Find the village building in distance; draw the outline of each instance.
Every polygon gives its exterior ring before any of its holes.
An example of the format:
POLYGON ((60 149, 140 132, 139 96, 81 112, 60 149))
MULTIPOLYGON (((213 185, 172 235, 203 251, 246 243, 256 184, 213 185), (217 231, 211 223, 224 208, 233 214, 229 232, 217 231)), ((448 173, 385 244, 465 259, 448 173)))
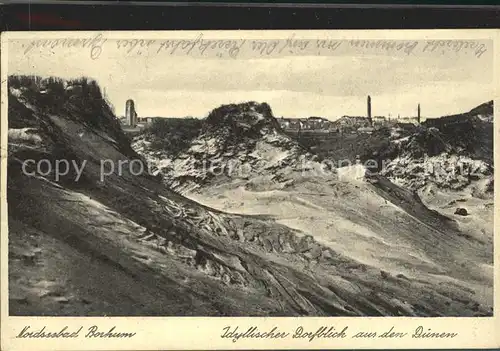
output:
MULTIPOLYGON (((373 131, 382 127, 401 128, 410 127, 419 125, 421 121, 420 114, 420 104, 417 105, 417 115, 410 117, 402 117, 398 115, 396 118, 381 116, 372 116, 372 100, 370 96, 367 97, 367 116, 343 116, 338 119, 333 121, 323 117, 313 116, 305 118, 292 118, 278 117, 277 120, 280 126, 285 132, 296 133, 364 133, 371 134, 373 131)), ((162 117, 139 117, 136 110, 134 100, 128 99, 125 105, 125 116, 119 117, 120 122, 125 132, 132 133, 138 133, 144 128, 156 119, 162 117)))
POLYGON ((343 133, 347 132, 358 133, 371 133, 376 129, 383 127, 401 128, 419 125, 421 123, 420 110, 420 104, 417 105, 417 112, 416 116, 406 117, 400 117, 394 118, 382 116, 372 116, 371 96, 367 96, 367 116, 345 116, 333 121, 323 117, 293 118, 284 118, 286 117, 277 118, 282 129, 286 132, 299 132, 334 133, 338 132, 343 133))

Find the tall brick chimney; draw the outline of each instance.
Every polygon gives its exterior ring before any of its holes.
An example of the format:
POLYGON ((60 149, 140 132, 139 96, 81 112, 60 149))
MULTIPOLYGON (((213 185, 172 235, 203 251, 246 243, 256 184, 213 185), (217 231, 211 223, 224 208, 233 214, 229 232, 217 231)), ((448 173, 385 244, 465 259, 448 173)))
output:
POLYGON ((419 125, 421 121, 421 114, 420 103, 418 104, 417 113, 417 121, 419 125))
POLYGON ((372 121, 371 108, 371 98, 368 94, 367 101, 367 115, 370 125, 372 125, 372 121))

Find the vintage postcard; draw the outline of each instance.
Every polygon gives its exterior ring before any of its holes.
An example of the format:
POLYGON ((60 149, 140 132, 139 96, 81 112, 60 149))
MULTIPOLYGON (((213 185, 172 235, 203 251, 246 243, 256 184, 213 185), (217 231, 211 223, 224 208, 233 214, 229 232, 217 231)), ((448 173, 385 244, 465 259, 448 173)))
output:
POLYGON ((176 349, 483 348, 500 346, 498 306, 499 247, 495 221, 500 209, 495 200, 494 168, 499 129, 495 127, 499 100, 499 30, 454 30, 392 31, 10 32, 1 35, 2 108, 1 113, 1 341, 3 350, 176 349))

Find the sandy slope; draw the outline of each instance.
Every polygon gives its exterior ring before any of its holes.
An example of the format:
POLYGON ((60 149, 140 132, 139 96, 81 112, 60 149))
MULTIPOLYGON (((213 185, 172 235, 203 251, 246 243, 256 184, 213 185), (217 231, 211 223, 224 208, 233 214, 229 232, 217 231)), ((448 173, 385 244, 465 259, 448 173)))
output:
POLYGON ((208 189, 201 194, 192 194, 193 199, 212 207, 236 213, 268 215, 278 222, 303 233, 311 235, 319 242, 356 261, 388 272, 394 275, 398 274, 439 284, 444 277, 449 277, 462 287, 476 291, 480 302, 486 304, 490 304, 493 298, 491 269, 492 271, 491 251, 491 236, 484 235, 476 240, 463 238, 450 226, 449 231, 438 230, 427 223, 425 215, 413 216, 394 204, 380 197, 371 184, 332 181, 328 184, 311 182, 277 191, 257 192, 248 191, 241 187, 233 189, 208 189))

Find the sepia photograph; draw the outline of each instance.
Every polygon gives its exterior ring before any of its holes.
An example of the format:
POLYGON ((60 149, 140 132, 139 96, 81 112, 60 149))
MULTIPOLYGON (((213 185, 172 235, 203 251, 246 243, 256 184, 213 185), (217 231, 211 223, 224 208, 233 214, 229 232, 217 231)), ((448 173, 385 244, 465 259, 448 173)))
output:
POLYGON ((88 42, 59 39, 10 41, 8 59, 8 137, 9 315, 28 316, 491 316, 493 312, 493 70, 492 41, 431 43, 423 41, 303 40, 294 38, 273 41, 195 40, 151 44, 146 41, 116 40, 103 44, 103 37, 93 36, 88 42), (81 53, 86 45, 92 54, 81 53))
MULTIPOLYGON (((2 137, 2 190, 6 207, 2 212, 3 262, 9 293, 4 295, 9 317, 426 317, 402 337, 451 339, 460 334, 440 323, 440 331, 423 324, 437 317, 469 317, 468 322, 494 316, 494 105, 498 82, 494 77, 495 57, 493 36, 453 36, 448 39, 413 38, 404 34, 397 38, 331 35, 327 32, 306 35, 300 32, 286 33, 172 33, 168 36, 120 32, 43 33, 2 37, 2 137)), ((339 325, 310 328, 297 318, 292 332, 277 324, 266 329, 255 323, 242 326, 230 318, 213 335, 231 345, 244 338, 306 339, 351 337, 355 330, 339 325)), ((11 331, 16 338, 133 338, 137 330, 112 324, 110 328, 94 323, 54 328, 47 324, 25 322, 11 331)), ((354 338, 380 337, 363 331, 354 338)))

